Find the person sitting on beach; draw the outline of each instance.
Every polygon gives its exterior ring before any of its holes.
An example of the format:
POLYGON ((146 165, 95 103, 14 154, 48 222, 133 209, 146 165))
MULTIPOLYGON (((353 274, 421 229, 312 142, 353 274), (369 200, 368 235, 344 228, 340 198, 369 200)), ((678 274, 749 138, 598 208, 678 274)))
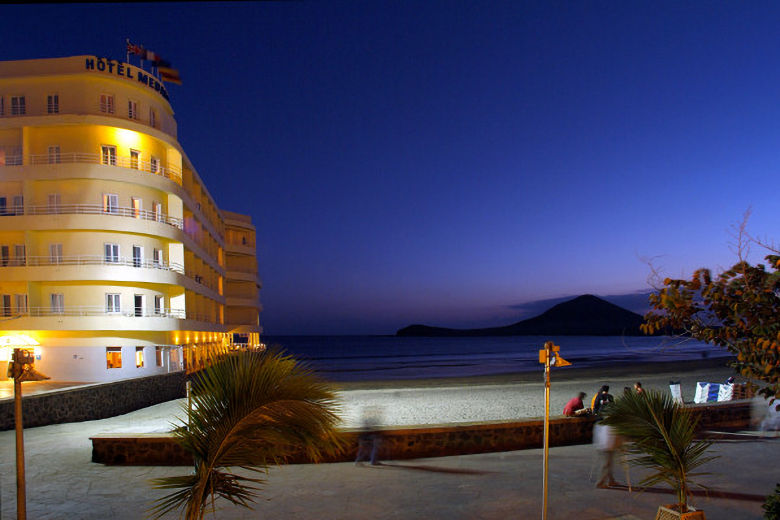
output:
POLYGON ((579 394, 568 401, 563 410, 563 415, 570 417, 585 415, 590 411, 585 408, 583 402, 583 398, 587 396, 585 392, 580 392, 579 394))
POLYGON ((638 395, 642 395, 644 394, 644 390, 642 386, 641 382, 637 381, 634 385, 634 389, 638 395))
POLYGON ((598 415, 604 405, 610 403, 614 402, 614 398, 609 392, 609 385, 603 385, 599 391, 596 396, 594 396, 592 409, 594 414, 598 415))

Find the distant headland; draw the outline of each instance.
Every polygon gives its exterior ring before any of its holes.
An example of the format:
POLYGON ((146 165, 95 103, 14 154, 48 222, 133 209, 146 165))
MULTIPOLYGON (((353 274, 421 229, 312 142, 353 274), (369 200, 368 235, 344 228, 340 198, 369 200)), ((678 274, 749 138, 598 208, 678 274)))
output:
POLYGON ((556 305, 538 316, 517 322, 508 326, 473 329, 458 329, 435 327, 418 324, 408 326, 398 330, 395 336, 424 336, 428 337, 447 336, 504 336, 539 335, 613 336, 621 335, 632 336, 643 335, 639 327, 643 320, 642 316, 592 295, 583 295, 556 305))

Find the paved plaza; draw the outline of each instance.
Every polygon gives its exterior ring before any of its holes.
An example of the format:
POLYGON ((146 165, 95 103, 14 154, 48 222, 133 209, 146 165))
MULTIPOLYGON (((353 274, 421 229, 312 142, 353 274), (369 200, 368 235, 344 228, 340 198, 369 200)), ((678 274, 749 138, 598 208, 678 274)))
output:
MULTIPOLYGON (((284 466, 272 468, 253 512, 218 502, 218 512, 210 518, 227 519, 473 519, 540 518, 542 505, 542 449, 401 461, 385 461, 381 466, 356 466, 350 463, 284 466)), ((26 429, 28 519, 141 519, 152 500, 162 494, 149 486, 149 478, 188 473, 187 467, 111 467, 92 463, 89 437, 99 433, 165 429, 179 403, 165 403, 111 419, 26 429)), ((744 434, 717 441, 712 450, 721 457, 707 468, 712 474, 700 479, 711 488, 708 496, 696 496, 692 503, 706 510, 708 520, 757 520, 762 517, 761 504, 780 479, 780 438, 744 434)), ((594 489, 600 461, 591 445, 552 448, 550 452, 549 519, 591 519, 652 520, 658 504, 672 501, 672 495, 659 488, 640 492, 621 489, 594 489)), ((2 519, 15 519, 14 431, 0 432, 0 483, 2 487, 2 519)), ((628 483, 625 471, 618 467, 615 474, 622 483, 628 483)), ((634 485, 639 478, 639 470, 633 468, 628 476, 634 485)))

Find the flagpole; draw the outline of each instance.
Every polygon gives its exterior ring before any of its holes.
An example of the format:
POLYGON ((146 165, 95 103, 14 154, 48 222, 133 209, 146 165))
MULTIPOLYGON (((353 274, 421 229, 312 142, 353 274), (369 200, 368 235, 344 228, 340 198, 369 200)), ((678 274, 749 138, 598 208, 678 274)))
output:
POLYGON ((129 63, 130 61, 129 57, 130 53, 130 49, 129 51, 130 46, 130 42, 129 38, 126 38, 126 62, 129 63))

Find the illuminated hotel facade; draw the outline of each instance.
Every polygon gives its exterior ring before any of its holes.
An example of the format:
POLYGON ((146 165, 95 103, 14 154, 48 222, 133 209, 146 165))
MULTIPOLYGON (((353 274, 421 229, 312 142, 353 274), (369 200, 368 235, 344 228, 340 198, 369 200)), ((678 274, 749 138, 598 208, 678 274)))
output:
MULTIPOLYGON (((98 382, 154 375, 202 366, 212 354, 234 348, 259 346, 259 305, 255 229, 249 217, 219 209, 178 142, 176 123, 164 84, 139 67, 93 56, 0 62, 0 340, 22 334, 35 340, 36 369, 58 381, 98 382)), ((11 346, 0 347, 0 377, 4 377, 11 346)))

